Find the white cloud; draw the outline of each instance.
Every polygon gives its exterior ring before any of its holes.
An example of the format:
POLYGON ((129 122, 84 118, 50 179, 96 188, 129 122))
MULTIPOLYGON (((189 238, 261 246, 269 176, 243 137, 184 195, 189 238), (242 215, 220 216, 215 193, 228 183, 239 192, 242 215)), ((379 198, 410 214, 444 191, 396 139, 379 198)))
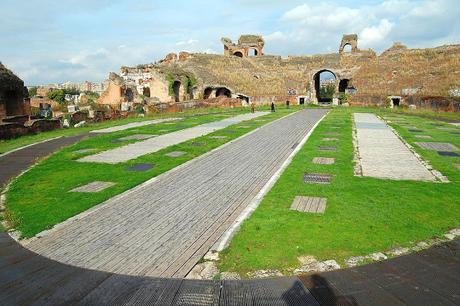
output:
POLYGON ((192 45, 198 43, 199 41, 194 39, 190 39, 186 41, 180 41, 176 43, 177 46, 192 45))
POLYGON ((386 47, 380 44, 385 43, 388 41, 388 36, 395 25, 386 19, 382 19, 377 26, 372 26, 364 28, 359 35, 360 41, 362 47, 386 47))

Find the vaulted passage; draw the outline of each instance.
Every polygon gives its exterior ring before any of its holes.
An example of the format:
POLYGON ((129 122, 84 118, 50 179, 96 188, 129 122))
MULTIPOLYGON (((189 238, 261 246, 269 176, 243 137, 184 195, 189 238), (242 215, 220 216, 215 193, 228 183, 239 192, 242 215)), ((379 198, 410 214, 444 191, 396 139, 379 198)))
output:
POLYGON ((231 92, 228 88, 222 87, 221 88, 217 88, 216 93, 216 97, 225 96, 229 98, 231 98, 231 92))
POLYGON ((145 97, 149 97, 151 96, 150 89, 149 87, 144 87, 143 90, 143 94, 145 97))
POLYGON ((331 103, 335 94, 337 78, 335 74, 331 71, 327 70, 321 70, 314 75, 315 90, 318 103, 331 103))
POLYGON ((206 99, 210 98, 211 95, 213 91, 213 88, 209 87, 207 87, 206 89, 205 87, 203 98, 206 99))
POLYGON ((173 90, 174 94, 175 102, 180 102, 180 92, 181 82, 179 81, 174 81, 173 86, 173 90))
POLYGON ((339 92, 341 93, 345 93, 345 92, 349 85, 350 80, 348 79, 342 79, 341 81, 340 79, 339 86, 339 92))
POLYGON ((128 88, 127 90, 126 88, 125 95, 125 96, 128 102, 132 102, 134 99, 134 94, 132 90, 133 89, 128 88))
POLYGON ((233 55, 237 57, 241 57, 242 59, 243 55, 242 52, 238 52, 240 51, 233 53, 233 55))

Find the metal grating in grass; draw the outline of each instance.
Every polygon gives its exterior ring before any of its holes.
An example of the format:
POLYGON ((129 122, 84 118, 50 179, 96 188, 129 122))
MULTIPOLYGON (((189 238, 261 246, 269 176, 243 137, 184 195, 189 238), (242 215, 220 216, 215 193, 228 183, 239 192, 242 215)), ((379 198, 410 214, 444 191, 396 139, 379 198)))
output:
POLYGON ((178 157, 182 156, 186 154, 186 152, 180 151, 175 151, 165 154, 165 156, 172 157, 178 157))
POLYGON ((319 146, 318 149, 320 151, 337 151, 337 147, 333 146, 319 146))
POLYGON ((437 151, 437 153, 441 156, 456 157, 460 157, 460 154, 454 152, 450 152, 449 150, 449 152, 443 151, 437 151))
POLYGON ((332 176, 331 174, 326 174, 312 173, 308 173, 304 175, 303 179, 304 183, 308 183, 310 184, 312 183, 317 184, 328 184, 331 182, 332 176))
POLYGON ((141 164, 137 164, 127 168, 128 172, 129 171, 141 172, 150 170, 151 169, 154 167, 154 164, 148 163, 143 163, 141 164))
POLYGON ((143 140, 151 138, 158 136, 159 135, 145 134, 136 134, 134 135, 127 136, 125 137, 119 138, 120 141, 139 140, 143 140))
POLYGON ((458 151, 458 148, 455 146, 449 143, 433 142, 415 142, 417 145, 424 149, 429 150, 441 151, 450 152, 458 151))

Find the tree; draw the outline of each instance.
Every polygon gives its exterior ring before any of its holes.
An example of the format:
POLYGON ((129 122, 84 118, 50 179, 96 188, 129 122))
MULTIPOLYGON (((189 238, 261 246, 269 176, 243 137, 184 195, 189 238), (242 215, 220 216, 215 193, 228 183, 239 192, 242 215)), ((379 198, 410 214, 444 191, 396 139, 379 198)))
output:
POLYGON ((32 87, 28 89, 29 95, 29 97, 33 97, 37 95, 37 89, 36 87, 32 87))
POLYGON ((60 89, 56 89, 48 92, 47 97, 52 100, 59 103, 60 104, 64 104, 65 100, 65 94, 64 90, 60 89))
POLYGON ((324 86, 320 88, 320 97, 323 99, 333 99, 333 97, 335 93, 335 86, 331 84, 331 85, 324 86))

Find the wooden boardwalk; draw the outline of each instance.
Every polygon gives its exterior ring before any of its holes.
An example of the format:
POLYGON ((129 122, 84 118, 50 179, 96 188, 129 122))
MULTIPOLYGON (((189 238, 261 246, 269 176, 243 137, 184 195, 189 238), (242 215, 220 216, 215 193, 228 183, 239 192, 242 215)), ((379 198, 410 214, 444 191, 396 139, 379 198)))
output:
POLYGON ((40 254, 58 261, 86 268, 130 275, 173 277, 184 277, 218 239, 256 195, 315 124, 328 110, 312 110, 299 112, 267 125, 254 132, 222 148, 166 173, 108 201, 71 221, 60 225, 44 237, 31 242, 27 247, 40 254))

